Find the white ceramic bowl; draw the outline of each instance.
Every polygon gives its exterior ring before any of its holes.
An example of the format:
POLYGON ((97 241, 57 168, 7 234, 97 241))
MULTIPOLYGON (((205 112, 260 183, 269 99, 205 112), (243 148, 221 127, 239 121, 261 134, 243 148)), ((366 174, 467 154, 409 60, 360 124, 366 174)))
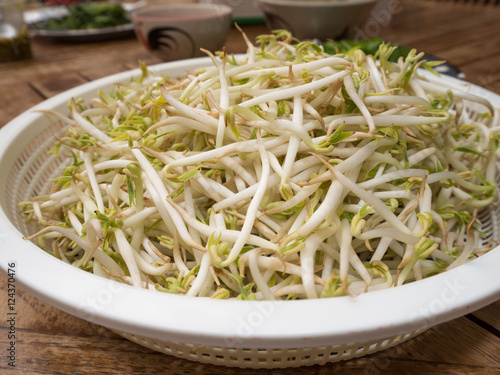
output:
POLYGON ((348 38, 353 37, 357 29, 362 27, 366 21, 377 0, 315 0, 311 1, 303 0, 257 0, 258 3, 264 14, 268 28, 272 30, 281 29, 286 29, 292 32, 294 36, 300 39, 318 39, 322 40, 348 38))
POLYGON ((197 2, 202 3, 209 3, 220 4, 229 6, 234 9, 233 17, 234 21, 241 26, 245 25, 250 24, 262 23, 264 19, 261 10, 258 8, 256 0, 214 0, 197 0, 197 2))
POLYGON ((141 8, 132 12, 131 17, 134 24, 136 35, 146 48, 156 54, 164 61, 170 61, 197 57, 206 55, 199 48, 203 48, 212 52, 222 48, 232 24, 232 8, 223 5, 209 4, 198 4, 177 4, 161 5, 141 8))
MULTIPOLYGON (((349 296, 325 299, 286 301, 255 301, 221 300, 168 294, 140 289, 101 278, 60 261, 22 237, 34 230, 26 225, 16 204, 51 189, 50 179, 56 175, 61 161, 48 152, 54 141, 54 135, 60 135, 65 127, 39 110, 67 111, 66 104, 71 97, 80 97, 87 101, 96 95, 97 90, 108 92, 116 82, 129 82, 132 76, 139 77, 142 73, 137 69, 93 81, 53 97, 20 115, 0 130, 0 169, 4 177, 0 180, 0 271, 6 275, 9 268, 15 270, 15 284, 55 307, 81 318, 107 327, 134 341, 155 350, 193 360, 215 364, 262 368, 310 365, 342 360, 375 352, 402 342, 435 325, 463 315, 485 306, 500 297, 500 248, 494 249, 477 259, 450 271, 399 287, 362 294, 355 298, 349 296)), ((174 78, 200 67, 212 65, 209 57, 166 63, 150 67, 151 71, 166 73, 174 78)), ((500 207, 492 204, 479 218, 488 239, 500 240, 500 207)), ((500 96, 472 85, 472 91, 488 98, 495 107, 500 107, 500 96)))

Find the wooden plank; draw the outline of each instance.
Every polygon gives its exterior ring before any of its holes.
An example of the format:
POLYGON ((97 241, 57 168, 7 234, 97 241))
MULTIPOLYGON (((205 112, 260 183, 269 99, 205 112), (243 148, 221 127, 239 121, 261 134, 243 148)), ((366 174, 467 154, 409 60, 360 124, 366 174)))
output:
POLYGON ((398 353, 397 358, 412 360, 466 365, 471 366, 489 366, 500 369, 500 359, 498 348, 500 345, 500 339, 486 330, 480 327, 465 317, 462 317, 440 325, 429 330, 398 348, 387 350, 386 357, 392 357, 394 352, 398 353))
POLYGON ((4 125, 18 115, 40 102, 44 99, 41 95, 34 91, 28 83, 21 83, 17 83, 1 84, 0 95, 0 127, 4 125))
POLYGON ((35 80, 32 81, 32 87, 38 92, 45 98, 48 98, 62 92, 70 89, 87 82, 84 78, 77 74, 61 74, 63 75, 47 76, 41 79, 35 80))
POLYGON ((443 12, 447 12, 448 19, 453 22, 455 18, 461 18, 461 12, 445 6, 442 6, 437 9, 432 4, 428 4, 409 0, 396 1, 392 7, 393 16, 391 20, 390 28, 394 29, 409 28, 405 31, 413 30, 408 27, 415 27, 415 31, 422 31, 421 28, 426 26, 422 24, 422 20, 425 20, 426 24, 436 24, 444 19, 442 17, 443 12), (407 17, 407 11, 411 12, 412 17, 407 17))
MULTIPOLYGON (((22 288, 16 287, 15 309, 18 313, 16 324, 16 329, 25 330, 26 332, 39 331, 54 334, 86 336, 113 337, 118 338, 118 335, 105 328, 95 324, 90 323, 66 313, 42 301, 21 289, 22 288)), ((4 275, 0 275, 0 313, 2 317, 6 316, 7 302, 7 280, 4 275)), ((8 327, 6 320, 2 318, 0 321, 0 327, 4 328, 8 327)))
MULTIPOLYGON (((470 30, 474 30, 481 27, 485 24, 497 25, 500 9, 488 9, 480 8, 468 9, 458 8, 451 6, 440 6, 439 8, 431 9, 433 13, 418 14, 408 17, 407 15, 399 17, 397 14, 388 26, 381 30, 381 36, 395 43, 402 44, 424 50, 429 50, 425 46, 439 40, 443 35, 448 35, 452 36, 459 32, 468 32, 476 37, 480 37, 482 34, 470 33, 470 30)), ((451 42, 451 46, 460 44, 460 39, 456 39, 451 42)))
POLYGON ((93 66, 85 68, 79 74, 87 80, 91 81, 108 76, 114 74, 122 72, 128 69, 127 65, 121 64, 110 66, 105 65, 103 66, 93 66))
POLYGON ((437 2, 435 1, 453 3, 453 5, 465 7, 494 7, 500 4, 497 0, 427 0, 425 1, 432 2, 437 2))
MULTIPOLYGON (((171 374, 253 374, 270 372, 223 368, 186 361, 155 352, 123 339, 109 330, 66 314, 17 288, 18 326, 18 374, 41 374, 152 373, 161 372, 171 374)), ((475 320, 464 317, 431 329, 422 335, 401 345, 367 357, 340 363, 306 368, 271 371, 273 374, 383 374, 500 374, 499 354, 500 342, 495 330, 499 329, 499 315, 500 301, 472 314, 475 320)), ((401 13, 395 14, 390 24, 385 26, 379 19, 378 31, 395 42, 404 43, 448 59, 464 71, 470 81, 500 93, 498 10, 494 9, 485 10, 475 7, 460 8, 456 6, 405 1, 401 13)), ((44 96, 49 96, 84 82, 136 67, 139 59, 151 64, 161 62, 132 38, 108 43, 52 44, 33 43, 35 59, 16 63, 2 64, 0 71, 0 117, 4 122, 42 100, 44 96), (60 77, 53 83, 50 77, 60 77)), ((238 32, 232 28, 227 44, 227 52, 243 53, 246 49, 238 32)), ((251 25, 244 28, 252 42, 256 36, 269 31, 263 25, 251 25)), ((0 325, 0 350, 8 349, 7 322, 2 318, 0 325)), ((5 317, 6 295, 2 280, 0 284, 0 314, 5 317)), ((5 360, 0 360, 0 372, 7 369, 5 360)))
POLYGON ((474 313, 473 315, 480 319, 492 327, 493 327, 500 332, 500 300, 474 313))
POLYGON ((462 65, 461 69, 467 77, 467 80, 480 86, 485 87, 495 92, 500 94, 500 70, 498 63, 500 57, 500 53, 483 59, 479 59, 467 64, 462 65))
MULTIPOLYGON (((176 358, 153 351, 126 340, 104 328, 69 315, 37 299, 17 287, 16 309, 19 313, 16 320, 17 344, 17 368, 21 373, 58 374, 86 374, 107 373, 111 374, 134 373, 139 369, 141 373, 152 373, 165 370, 170 374, 187 374, 196 372, 200 374, 217 374, 222 368, 176 358)), ((450 374, 464 373, 471 374, 496 374, 500 369, 500 360, 495 354, 500 340, 465 318, 461 318, 430 329, 423 334, 396 347, 358 359, 308 368, 293 369, 294 374, 310 374, 312 369, 317 374, 329 374, 333 372, 355 374, 427 374, 431 373, 450 374), (489 347, 492 342, 497 346, 489 347)), ((6 277, 0 276, 0 313, 5 317, 6 299, 6 277)), ((7 322, 3 319, 0 323, 0 349, 8 346, 7 331, 7 322)), ((223 369, 225 374, 257 373, 257 371, 236 369, 223 369)), ((273 374, 289 374, 290 370, 273 370, 273 374)), ((0 369, 5 369, 5 362, 0 361, 0 369)))
POLYGON ((490 81, 485 83, 487 84, 481 85, 485 88, 498 94, 500 94, 500 80, 496 80, 498 81, 490 81))
MULTIPOLYGON (((240 53, 244 53, 247 51, 247 47, 244 41, 242 34, 236 28, 232 28, 229 33, 228 37, 226 40, 225 45, 227 53, 232 53, 236 54, 240 53)), ((255 25, 247 25, 242 27, 243 32, 245 33, 247 37, 250 42, 255 44, 257 36, 270 33, 270 31, 265 25, 261 24, 257 24, 255 25)))
MULTIPOLYGON (((428 374, 432 373, 447 374, 498 374, 500 367, 478 366, 387 357, 382 355, 372 356, 320 366, 306 367, 293 369, 253 370, 221 367, 194 362, 156 352, 120 338, 102 338, 95 336, 86 337, 19 330, 18 335, 23 339, 15 346, 18 353, 16 363, 17 370, 21 373, 54 374, 146 374, 156 373, 181 374, 196 374, 210 375, 223 373, 227 375, 254 374, 271 373, 276 375, 303 374, 365 374, 428 374)), ((0 330, 0 347, 5 347, 6 328, 0 330)), ((0 370, 7 369, 5 361, 0 361, 0 370)))
MULTIPOLYGON (((472 34, 469 28, 457 28, 452 31, 443 33, 437 37, 415 42, 412 46, 427 53, 434 54, 451 62, 457 65, 465 64, 473 61, 488 57, 495 53, 496 47, 500 42, 500 23, 497 18, 496 20, 484 21, 475 27, 472 34)), ((500 18, 500 9, 496 13, 500 18)))
MULTIPOLYGON (((111 67, 117 66, 121 69, 128 64, 132 64, 138 67, 138 62, 142 60, 146 61, 152 59, 152 55, 144 48, 138 48, 138 40, 123 40, 115 42, 112 49, 106 44, 91 44, 82 46, 76 45, 69 48, 63 48, 59 45, 50 45, 34 44, 34 58, 31 60, 13 63, 5 64, 5 69, 0 70, 0 82, 7 84, 12 83, 27 82, 44 77, 49 77, 56 76, 60 74, 78 74, 91 68, 98 68, 102 66, 111 67)), ((160 62, 157 58, 155 61, 160 62)))

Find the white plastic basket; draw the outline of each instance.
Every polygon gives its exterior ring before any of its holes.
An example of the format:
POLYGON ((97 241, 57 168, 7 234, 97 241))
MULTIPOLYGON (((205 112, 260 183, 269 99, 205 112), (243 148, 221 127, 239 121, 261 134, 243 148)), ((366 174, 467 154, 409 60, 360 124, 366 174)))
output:
MULTIPOLYGON (((22 237, 35 230, 25 224, 16 203, 47 192, 60 164, 65 162, 48 154, 54 136, 63 131, 63 126, 36 110, 49 109, 63 111, 70 97, 91 98, 98 89, 107 90, 115 82, 128 81, 132 75, 140 75, 139 69, 89 83, 53 97, 16 118, 0 131, 0 169, 4 177, 0 182, 0 269, 5 273, 9 263, 16 263, 16 280, 22 288, 53 306, 76 316, 112 329, 128 339, 154 350, 190 360, 220 365, 259 368, 293 367, 339 361, 372 353, 403 342, 433 326, 471 312, 500 298, 500 249, 494 249, 481 257, 451 271, 395 288, 368 293, 355 297, 341 297, 326 299, 269 302, 259 301, 216 300, 167 294, 139 289, 100 278, 61 262, 22 237)), ((500 240, 500 208, 495 204, 481 212, 481 220, 488 239, 500 240)), ((175 76, 211 63, 208 58, 156 65, 150 69, 175 76)), ((472 85, 472 90, 488 98, 496 106, 500 106, 500 96, 472 85)))

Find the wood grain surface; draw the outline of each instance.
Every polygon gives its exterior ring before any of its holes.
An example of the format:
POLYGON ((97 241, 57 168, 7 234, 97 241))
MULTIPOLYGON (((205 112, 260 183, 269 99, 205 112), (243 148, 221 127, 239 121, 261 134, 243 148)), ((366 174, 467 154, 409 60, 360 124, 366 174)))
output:
MULTIPOLYGON (((2 274, 0 281, 0 373, 25 374, 236 374, 272 373, 279 374, 500 374, 500 301, 468 315, 430 329, 419 336, 398 346, 361 358, 337 363, 289 370, 246 370, 201 364, 169 356, 141 347, 104 328, 77 318, 60 311, 16 287, 16 368, 8 367, 9 337, 7 278, 2 274)), ((391 0, 388 7, 369 21, 359 34, 370 37, 379 36, 394 43, 406 45, 447 60, 463 72, 467 80, 500 94, 500 7, 437 1, 409 1, 391 0)), ((0 126, 32 106, 58 93, 95 79, 137 67, 139 60, 151 64, 160 63, 132 37, 108 42, 71 44, 49 44, 34 40, 32 44, 34 59, 0 65, 0 126)), ((245 52, 245 46, 237 30, 232 29, 226 43, 227 52, 245 52)), ((249 25, 244 28, 251 40, 261 33, 268 32, 264 25, 249 25)))

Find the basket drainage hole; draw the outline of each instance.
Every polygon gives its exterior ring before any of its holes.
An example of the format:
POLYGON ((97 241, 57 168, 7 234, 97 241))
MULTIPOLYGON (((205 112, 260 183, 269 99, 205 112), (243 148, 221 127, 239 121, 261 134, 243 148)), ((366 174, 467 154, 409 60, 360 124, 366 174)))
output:
POLYGON ((152 343, 152 344, 156 349, 160 349, 160 344, 159 343, 155 341, 155 342, 152 343))

